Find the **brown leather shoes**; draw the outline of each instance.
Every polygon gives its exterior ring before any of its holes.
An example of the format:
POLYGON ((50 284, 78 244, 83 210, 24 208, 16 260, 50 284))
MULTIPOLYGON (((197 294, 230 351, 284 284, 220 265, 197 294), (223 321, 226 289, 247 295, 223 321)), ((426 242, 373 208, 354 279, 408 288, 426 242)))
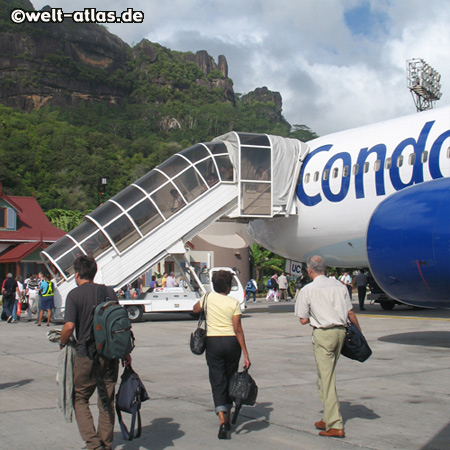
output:
POLYGON ((314 425, 317 429, 322 430, 326 430, 326 424, 323 420, 322 418, 320 421, 314 423, 314 425))
POLYGON ((320 436, 331 437, 340 438, 344 438, 345 436, 344 429, 340 429, 330 428, 329 430, 321 431, 319 433, 320 436))

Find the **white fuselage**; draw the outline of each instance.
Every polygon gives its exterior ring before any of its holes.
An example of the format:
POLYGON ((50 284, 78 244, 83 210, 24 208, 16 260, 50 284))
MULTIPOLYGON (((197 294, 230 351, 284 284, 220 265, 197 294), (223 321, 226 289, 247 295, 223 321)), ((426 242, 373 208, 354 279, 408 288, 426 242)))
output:
POLYGON ((297 216, 251 221, 248 226, 249 234, 260 244, 276 253, 292 259, 304 261, 313 254, 324 256, 329 266, 348 267, 368 267, 366 244, 366 234, 369 221, 377 205, 388 196, 410 185, 450 176, 450 108, 446 107, 389 121, 329 135, 309 142, 310 151, 303 164, 296 195, 297 216))

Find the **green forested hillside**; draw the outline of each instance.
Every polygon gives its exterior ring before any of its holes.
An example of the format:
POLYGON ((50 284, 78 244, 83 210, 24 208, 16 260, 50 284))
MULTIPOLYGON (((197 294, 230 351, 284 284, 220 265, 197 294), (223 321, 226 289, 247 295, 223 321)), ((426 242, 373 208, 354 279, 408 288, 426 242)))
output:
POLYGON ((44 108, 27 113, 0 106, 0 177, 5 192, 14 195, 35 195, 44 210, 59 208, 71 210, 87 211, 97 206, 98 192, 97 186, 99 177, 106 177, 108 181, 106 192, 106 198, 113 195, 173 154, 197 142, 204 142, 233 129, 298 137, 307 140, 313 135, 309 130, 291 133, 289 124, 271 124, 258 113, 258 108, 263 109, 262 105, 233 105, 219 102, 196 107, 189 111, 189 117, 193 123, 192 127, 167 131, 159 129, 154 117, 160 117, 160 111, 154 111, 154 106, 132 105, 112 110, 101 105, 55 110, 44 108))
MULTIPOLYGON (((6 193, 12 195, 35 195, 41 206, 59 226, 70 228, 84 214, 98 205, 98 179, 105 176, 108 182, 103 200, 107 199, 175 153, 198 142, 204 142, 232 130, 265 133, 294 137, 307 141, 317 136, 305 126, 291 126, 282 116, 280 96, 276 97, 266 89, 264 99, 253 93, 243 96, 233 93, 233 84, 223 69, 200 69, 197 55, 172 51, 157 44, 144 41, 131 48, 95 24, 83 25, 84 41, 73 41, 74 23, 45 28, 46 45, 39 46, 42 26, 15 27, 10 24, 4 9, 0 16, 0 81, 0 180, 6 193), (104 37, 117 64, 106 67, 93 67, 85 62, 92 57, 90 33, 104 37), (31 98, 40 102, 35 109, 29 107, 31 98), (72 211, 62 223, 59 218, 65 211, 72 211), (116 95, 116 101, 104 101, 107 95, 116 95), (22 103, 28 107, 6 107, 22 103), (26 49, 14 54, 14 47, 26 49), (278 97, 280 105, 270 100, 278 97)), ((27 0, 0 0, 1 5, 23 5, 27 0)))

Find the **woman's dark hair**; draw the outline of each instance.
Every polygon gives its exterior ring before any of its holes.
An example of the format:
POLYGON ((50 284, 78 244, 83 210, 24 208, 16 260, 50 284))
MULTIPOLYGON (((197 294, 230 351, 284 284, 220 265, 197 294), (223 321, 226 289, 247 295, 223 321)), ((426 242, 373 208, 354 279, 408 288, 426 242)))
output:
POLYGON ((223 270, 219 270, 221 271, 214 272, 212 279, 213 286, 214 290, 218 293, 223 293, 221 294, 227 293, 231 288, 233 276, 231 272, 223 270))
POLYGON ((97 266, 96 262, 93 257, 88 256, 84 255, 77 258, 74 263, 74 269, 80 278, 86 280, 93 280, 97 272, 97 266))

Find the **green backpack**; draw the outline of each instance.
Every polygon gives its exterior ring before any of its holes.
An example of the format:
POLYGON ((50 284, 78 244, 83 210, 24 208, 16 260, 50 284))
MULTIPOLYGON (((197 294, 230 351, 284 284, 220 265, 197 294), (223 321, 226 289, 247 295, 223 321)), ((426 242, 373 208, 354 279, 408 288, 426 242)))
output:
POLYGON ((103 299, 96 307, 94 311, 93 324, 93 333, 95 341, 95 349, 98 356, 110 359, 120 359, 130 354, 134 347, 134 336, 131 330, 131 323, 126 310, 117 300, 111 300, 107 297, 105 285, 101 285, 99 297, 103 299))

